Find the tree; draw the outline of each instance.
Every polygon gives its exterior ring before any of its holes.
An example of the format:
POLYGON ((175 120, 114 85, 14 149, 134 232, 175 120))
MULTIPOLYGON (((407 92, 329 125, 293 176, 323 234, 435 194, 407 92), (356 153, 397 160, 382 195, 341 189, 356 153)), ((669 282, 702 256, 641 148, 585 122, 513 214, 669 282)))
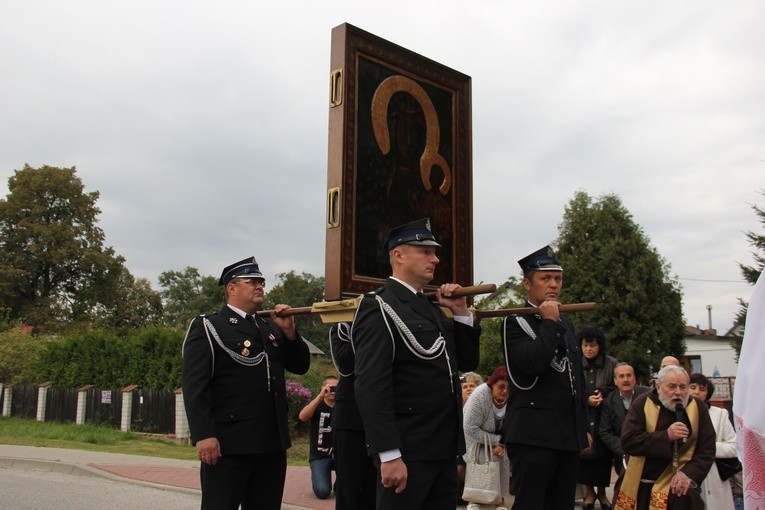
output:
POLYGON ((149 281, 144 278, 136 278, 124 267, 117 278, 117 284, 112 295, 107 297, 93 312, 94 316, 93 322, 97 327, 114 328, 124 332, 128 330, 137 329, 159 324, 163 315, 162 301, 159 293, 152 289, 149 281))
MULTIPOLYGON (((202 276, 196 268, 188 267, 183 271, 165 271, 159 277, 160 288, 164 289, 160 293, 164 301, 164 323, 175 326, 186 325, 194 316, 219 310, 225 300, 224 288, 218 285, 218 278, 211 276, 202 276)), ((273 309, 275 304, 282 303, 295 307, 311 306, 315 302, 321 301, 323 296, 324 279, 307 273, 297 274, 293 271, 276 275, 277 283, 266 288, 263 309, 273 309)), ((322 324, 320 318, 314 314, 294 317, 301 335, 328 353, 328 326, 322 324)))
POLYGON ((60 168, 45 166, 37 169, 26 164, 22 170, 17 170, 8 180, 9 194, 0 203, 0 307, 9 307, 13 318, 34 326, 36 331, 55 331, 69 323, 84 320, 95 306, 114 291, 115 277, 123 268, 124 259, 116 255, 111 247, 104 247, 104 233, 97 225, 97 216, 100 212, 96 205, 99 195, 98 191, 86 193, 82 181, 77 177, 75 168, 60 168))
MULTIPOLYGON (((501 366, 505 363, 500 331, 503 323, 503 318, 491 318, 481 320, 482 333, 480 339, 480 361, 476 372, 483 375, 484 377, 492 373, 496 367, 501 366)), ((499 286, 496 291, 480 299, 475 305, 476 310, 494 310, 521 307, 525 301, 525 292, 518 277, 510 276, 505 283, 499 286)))
POLYGON ((670 276, 670 267, 661 257, 616 195, 608 194, 595 201, 584 192, 579 191, 566 207, 556 243, 558 255, 564 268, 563 298, 568 302, 598 302, 596 311, 570 315, 577 327, 587 323, 597 325, 605 332, 609 345, 608 352, 620 360, 630 362, 638 375, 647 376, 659 366, 661 358, 666 355, 682 356, 686 352, 683 340, 685 328, 682 313, 681 289, 676 279, 670 276))
MULTIPOLYGON (((738 264, 742 274, 747 282, 754 285, 765 267, 765 233, 759 234, 749 230, 745 235, 749 243, 756 251, 751 252, 756 265, 747 265, 740 263, 738 264)), ((755 213, 758 217, 761 224, 765 227, 765 209, 759 207, 755 204, 750 204, 755 213)), ((765 189, 758 191, 761 195, 765 196, 765 189)))
POLYGON ((37 361, 42 350, 43 343, 39 337, 33 337, 19 325, 0 333, 0 382, 11 384, 40 382, 35 380, 37 361))
MULTIPOLYGON (((765 234, 759 234, 752 231, 747 231, 745 235, 750 245, 755 249, 752 253, 754 259, 755 265, 738 264, 743 277, 750 285, 754 285, 765 267, 765 234)), ((731 344, 736 351, 738 357, 741 347, 746 319, 748 304, 744 299, 738 298, 739 305, 740 307, 736 317, 736 325, 741 326, 732 340, 731 344)), ((755 204, 750 204, 755 213, 758 217, 761 224, 765 227, 765 210, 755 204)), ((761 195, 765 196, 765 189, 758 191, 761 195)))
POLYGON ((225 298, 223 287, 218 285, 218 278, 211 276, 201 276, 197 268, 187 267, 182 271, 166 271, 160 274, 158 279, 161 289, 160 294, 164 302, 163 323, 172 326, 187 326, 195 316, 216 311, 224 304, 225 298))
MULTIPOLYGON (((299 275, 292 271, 275 275, 278 281, 266 294, 264 305, 264 309, 273 309, 274 305, 281 303, 289 305, 294 308, 310 306, 314 303, 323 300, 324 278, 315 276, 304 272, 299 275)), ((322 323, 319 315, 312 314, 300 316, 295 316, 296 324, 301 335, 329 355, 329 349, 328 334, 329 326, 322 323)))

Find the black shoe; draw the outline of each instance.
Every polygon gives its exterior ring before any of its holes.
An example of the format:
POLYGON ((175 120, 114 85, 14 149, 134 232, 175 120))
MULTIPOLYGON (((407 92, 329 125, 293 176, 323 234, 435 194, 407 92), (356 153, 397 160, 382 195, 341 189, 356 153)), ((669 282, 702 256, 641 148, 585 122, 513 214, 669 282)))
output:
POLYGON ((610 503, 606 502, 600 502, 600 508, 603 510, 612 510, 612 507, 610 503))
POLYGON ((583 510, 594 510, 595 506, 594 502, 590 503, 584 503, 583 501, 583 510))

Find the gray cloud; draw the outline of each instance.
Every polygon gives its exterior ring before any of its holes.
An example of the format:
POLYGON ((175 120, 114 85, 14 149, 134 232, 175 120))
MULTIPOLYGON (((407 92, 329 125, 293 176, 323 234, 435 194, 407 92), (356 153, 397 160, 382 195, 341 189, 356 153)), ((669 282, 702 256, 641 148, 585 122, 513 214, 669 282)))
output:
POLYGON ((387 2, 384 8, 356 2, 160 2, 137 1, 122 5, 84 0, 66 3, 33 0, 0 6, 0 119, 0 192, 7 192, 7 177, 24 165, 76 166, 88 190, 100 191, 101 223, 109 244, 126 257, 132 273, 155 281, 160 272, 192 266, 215 276, 230 261, 255 253, 269 277, 291 269, 323 275, 327 136, 327 94, 331 28, 346 21, 472 76, 475 279, 499 283, 517 272, 516 260, 555 238, 565 205, 580 188, 594 196, 616 192, 681 281, 687 323, 707 325, 706 304, 713 305, 714 326, 723 331, 731 325, 738 295, 747 299, 751 288, 742 282, 735 262, 752 262, 743 231, 762 230, 748 204, 762 202, 765 118, 763 50, 765 36, 760 26, 765 6, 753 0, 731 6, 710 1, 627 4, 483 1, 467 8, 463 1, 387 2))

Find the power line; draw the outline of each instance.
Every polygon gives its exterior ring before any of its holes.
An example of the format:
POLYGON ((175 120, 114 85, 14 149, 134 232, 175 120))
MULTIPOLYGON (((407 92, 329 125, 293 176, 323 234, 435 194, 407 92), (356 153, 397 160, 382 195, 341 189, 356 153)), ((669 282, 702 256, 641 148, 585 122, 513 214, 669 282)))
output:
POLYGON ((702 282, 715 283, 749 283, 745 280, 724 280, 706 279, 686 278, 678 277, 679 280, 690 281, 702 282))

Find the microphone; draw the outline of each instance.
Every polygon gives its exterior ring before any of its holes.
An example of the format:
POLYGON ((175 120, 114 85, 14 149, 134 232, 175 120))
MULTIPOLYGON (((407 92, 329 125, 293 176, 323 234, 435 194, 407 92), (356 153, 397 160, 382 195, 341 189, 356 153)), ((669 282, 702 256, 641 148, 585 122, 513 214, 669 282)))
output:
MULTIPOLYGON (((682 403, 677 403, 675 407, 675 421, 679 422, 684 423, 684 416, 685 412, 682 403)), ((682 438, 678 438, 675 442, 678 449, 681 447, 684 441, 682 438)))

